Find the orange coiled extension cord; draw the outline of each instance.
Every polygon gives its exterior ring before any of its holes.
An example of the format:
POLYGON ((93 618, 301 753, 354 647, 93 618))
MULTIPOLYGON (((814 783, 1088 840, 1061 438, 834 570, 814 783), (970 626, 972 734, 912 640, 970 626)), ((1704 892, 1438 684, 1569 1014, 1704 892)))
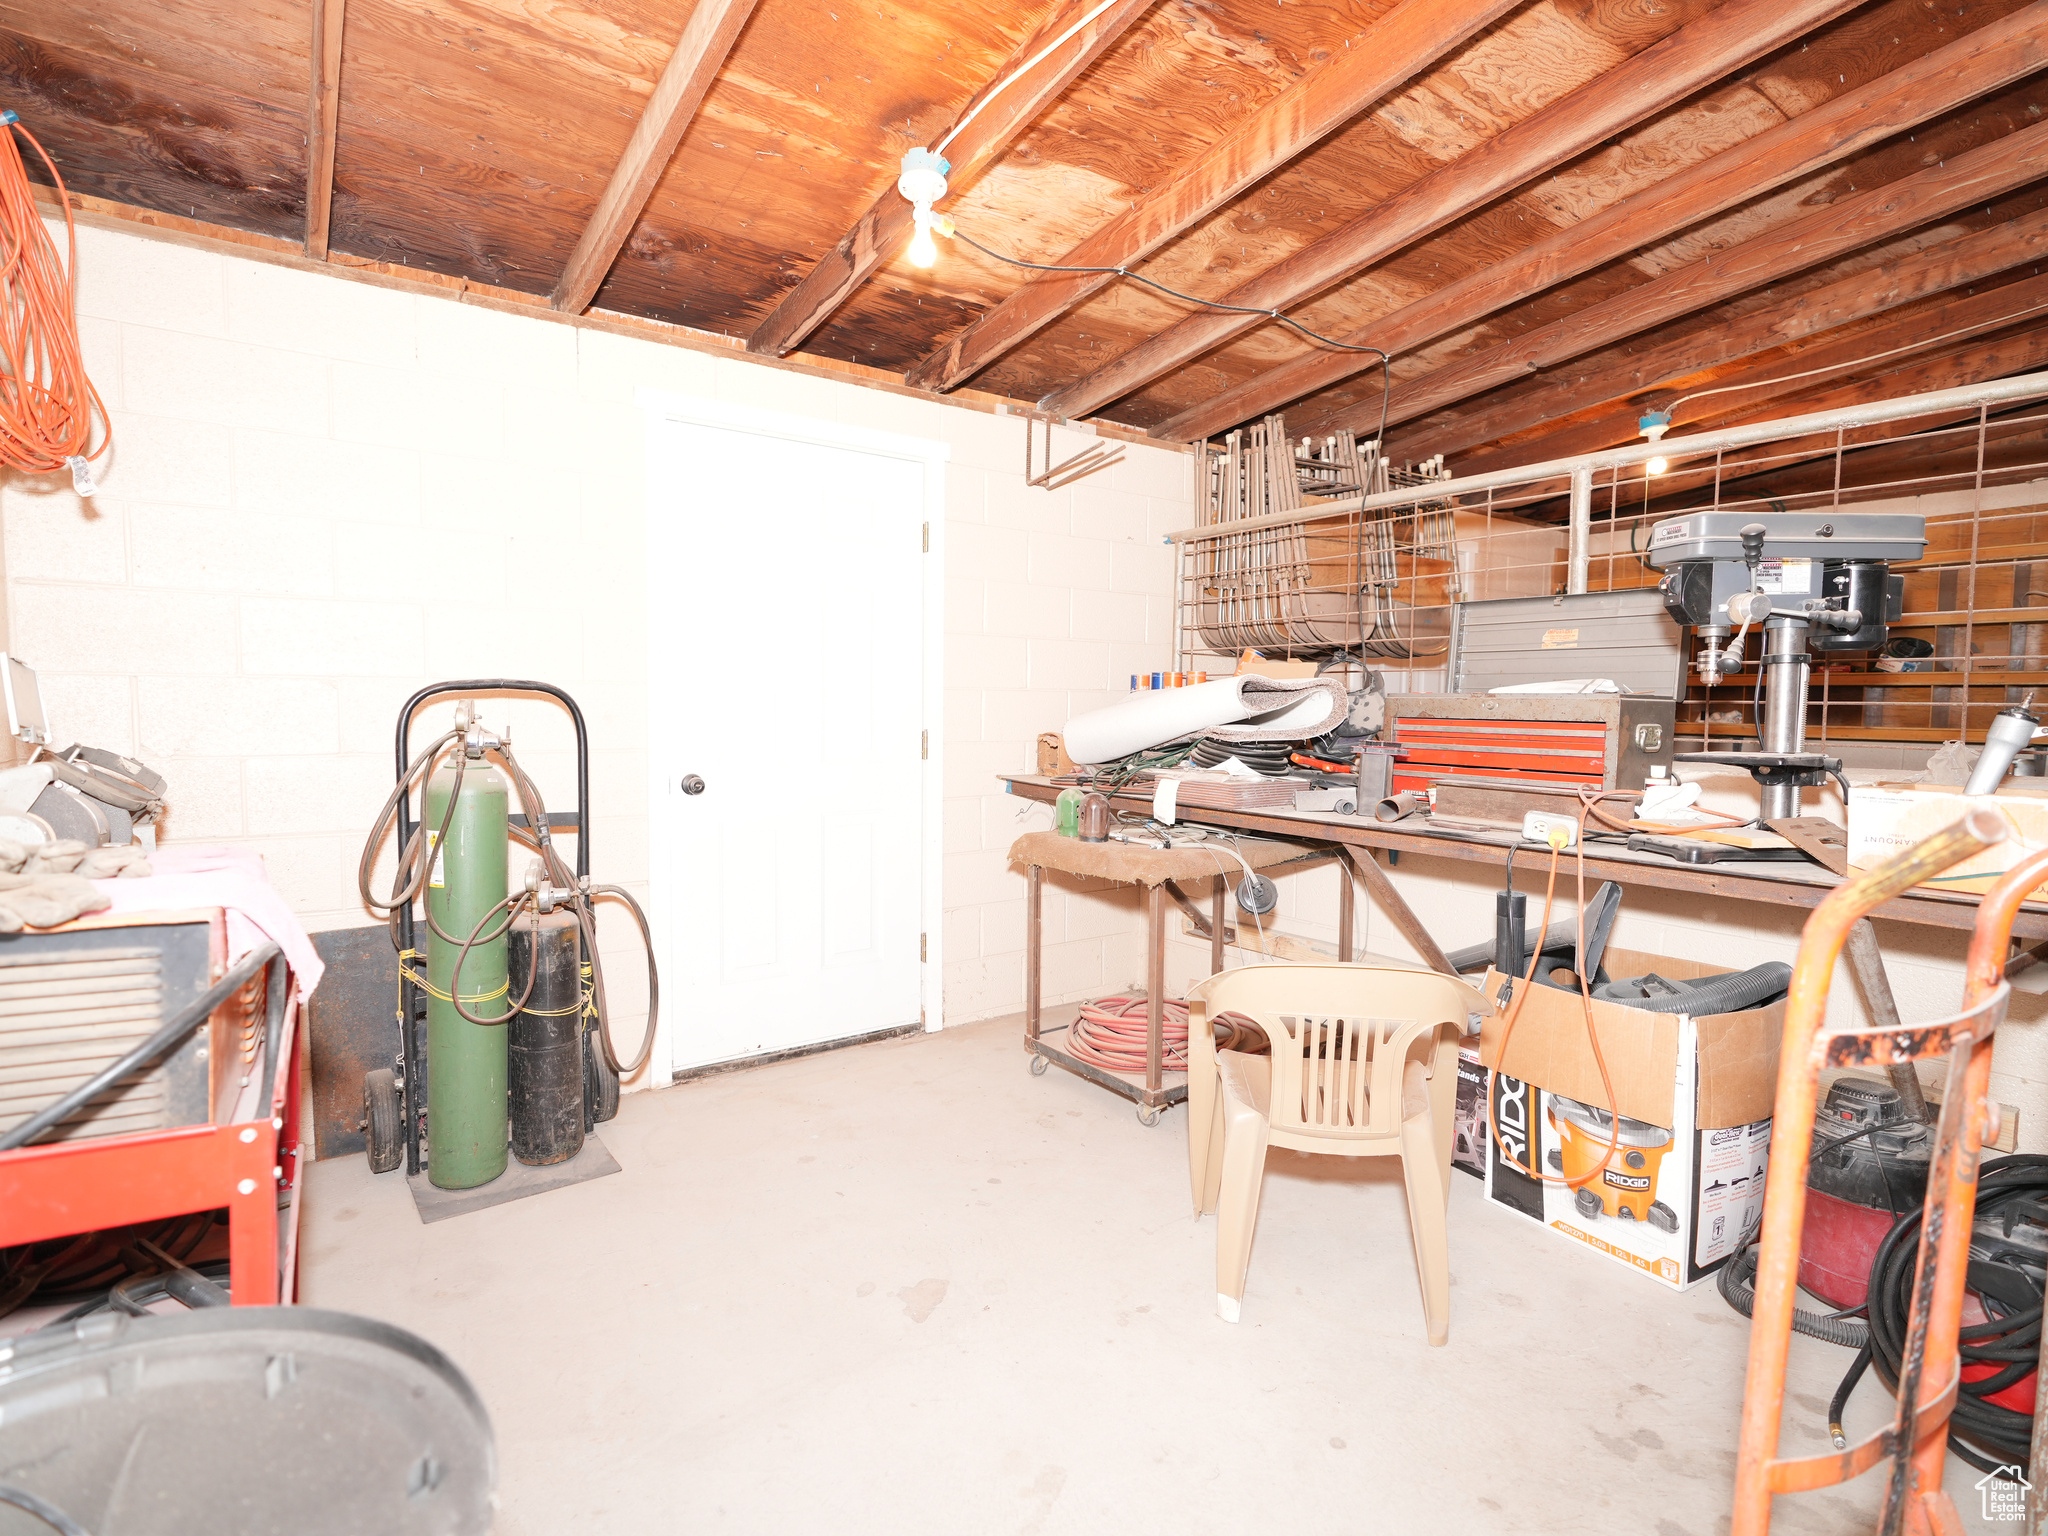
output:
POLYGON ((87 463, 104 454, 111 440, 103 404, 86 374, 76 321, 72 276, 76 263, 75 226, 60 174, 40 144, 9 110, 0 117, 0 156, 0 462, 34 474, 71 468, 75 484, 85 495, 93 492, 87 463), (37 205, 16 135, 27 141, 46 167, 66 216, 67 252, 62 260, 37 205), (96 447, 92 443, 96 415, 103 429, 96 447))

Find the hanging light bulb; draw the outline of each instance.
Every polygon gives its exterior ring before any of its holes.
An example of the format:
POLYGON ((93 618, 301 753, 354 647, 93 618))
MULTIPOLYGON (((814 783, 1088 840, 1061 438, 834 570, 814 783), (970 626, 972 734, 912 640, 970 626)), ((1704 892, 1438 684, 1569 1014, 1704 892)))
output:
POLYGON ((1646 473, 1650 476, 1656 476, 1664 474, 1669 466, 1667 458, 1660 456, 1652 458, 1646 462, 1645 467, 1646 473))
POLYGON ((915 214, 915 232, 907 250, 907 256, 911 263, 920 268, 927 269, 933 266, 937 255, 937 248, 932 237, 931 218, 928 211, 920 209, 915 214))
MULTIPOLYGON (((931 268, 938 252, 932 237, 935 223, 931 205, 946 194, 949 162, 931 149, 915 148, 904 153, 897 190, 913 207, 915 231, 907 253, 909 260, 920 268, 931 268)), ((949 222, 941 227, 942 232, 950 233, 949 222)))

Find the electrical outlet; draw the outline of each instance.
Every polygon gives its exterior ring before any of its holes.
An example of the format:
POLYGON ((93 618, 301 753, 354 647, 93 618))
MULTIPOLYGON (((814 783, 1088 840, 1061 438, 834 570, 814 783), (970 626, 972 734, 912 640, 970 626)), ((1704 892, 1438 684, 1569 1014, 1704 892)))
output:
POLYGON ((1548 845, 1554 832, 1561 832, 1564 839, 1561 846, 1568 849, 1576 844, 1578 836, 1578 822, 1573 816, 1537 811, 1526 812, 1522 824, 1522 835, 1525 841, 1548 845))

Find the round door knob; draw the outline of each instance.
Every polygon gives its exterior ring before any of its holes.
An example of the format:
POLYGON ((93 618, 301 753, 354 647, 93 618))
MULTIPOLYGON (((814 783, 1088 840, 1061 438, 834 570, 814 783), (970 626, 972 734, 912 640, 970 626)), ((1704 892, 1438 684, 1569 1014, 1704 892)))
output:
POLYGON ((679 786, 682 792, 688 795, 699 795, 705 790, 705 781, 699 776, 692 773, 681 778, 679 786))

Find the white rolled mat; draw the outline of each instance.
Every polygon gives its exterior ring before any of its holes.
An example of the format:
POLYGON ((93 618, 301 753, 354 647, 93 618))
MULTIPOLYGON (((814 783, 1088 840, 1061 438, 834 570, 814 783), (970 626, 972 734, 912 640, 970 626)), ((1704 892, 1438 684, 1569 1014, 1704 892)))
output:
POLYGON ((1305 740, 1326 732, 1344 719, 1348 703, 1344 687, 1334 678, 1272 679, 1253 673, 1186 687, 1145 691, 1125 702, 1069 719, 1062 734, 1070 760, 1095 765, 1206 730, 1220 740, 1305 740))

